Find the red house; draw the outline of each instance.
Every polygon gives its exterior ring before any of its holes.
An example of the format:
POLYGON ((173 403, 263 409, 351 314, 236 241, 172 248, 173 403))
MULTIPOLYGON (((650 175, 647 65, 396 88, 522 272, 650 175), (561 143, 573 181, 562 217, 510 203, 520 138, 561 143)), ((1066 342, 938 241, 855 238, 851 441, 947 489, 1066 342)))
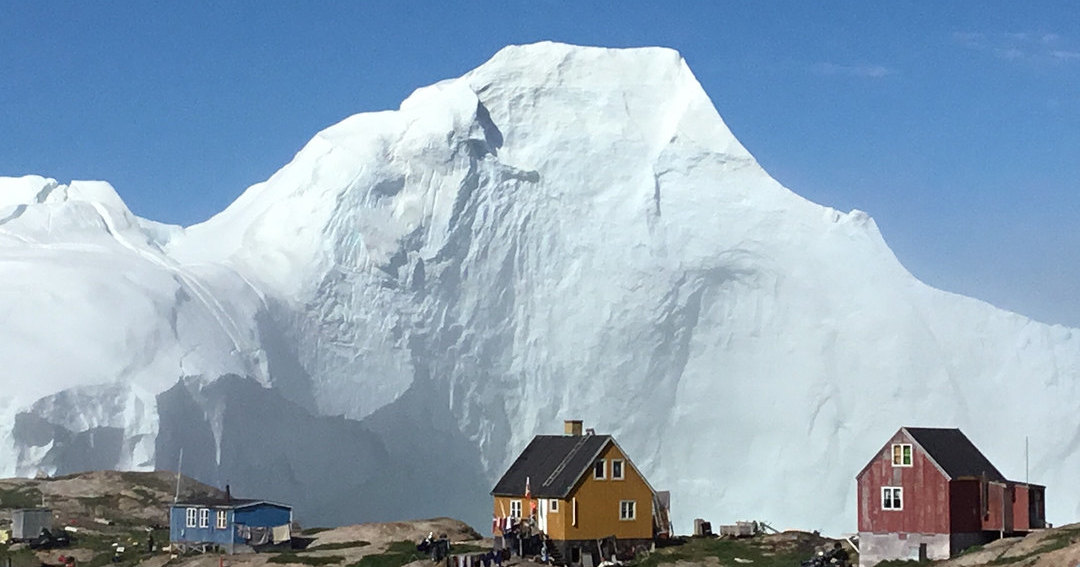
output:
POLYGON ((1008 481, 959 429, 903 427, 885 444, 857 476, 858 516, 860 567, 870 567, 883 560, 896 559, 945 559, 973 545, 981 544, 1006 535, 1019 534, 1045 527, 1045 486, 1008 481))

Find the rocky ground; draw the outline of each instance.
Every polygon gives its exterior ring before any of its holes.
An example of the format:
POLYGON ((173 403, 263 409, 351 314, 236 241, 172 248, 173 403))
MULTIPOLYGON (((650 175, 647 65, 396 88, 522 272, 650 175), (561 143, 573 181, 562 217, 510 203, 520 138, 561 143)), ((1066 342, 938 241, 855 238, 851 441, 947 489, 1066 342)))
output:
MULTIPOLYGON (((415 543, 429 534, 445 534, 453 543, 452 552, 467 553, 491 548, 491 539, 485 539, 463 522, 448 518, 356 525, 300 531, 293 548, 243 555, 192 554, 178 557, 160 547, 168 544, 167 511, 176 489, 176 476, 166 472, 148 473, 100 471, 47 479, 0 479, 0 530, 9 529, 11 509, 45 505, 53 510, 56 529, 71 528, 74 541, 69 548, 33 552, 23 544, 0 545, 0 567, 35 567, 63 564, 61 557, 74 557, 80 567, 275 567, 279 565, 304 565, 318 567, 431 567, 431 562, 415 550, 415 543), (158 549, 150 553, 146 546, 152 536, 158 549), (115 552, 120 545, 125 549, 120 555, 115 552)), ((767 567, 796 566, 819 550, 831 548, 836 541, 806 532, 791 531, 742 539, 682 538, 637 559, 635 567, 713 567, 740 566, 767 567)), ((1075 567, 1080 565, 1080 523, 1036 532, 1024 538, 1009 538, 970 550, 951 561, 925 563, 934 567, 1075 567)), ((223 496, 221 491, 186 478, 180 484, 181 497, 223 496)), ((539 563, 515 558, 504 567, 540 567, 539 563)), ((912 562, 890 562, 886 567, 919 565, 912 562)))

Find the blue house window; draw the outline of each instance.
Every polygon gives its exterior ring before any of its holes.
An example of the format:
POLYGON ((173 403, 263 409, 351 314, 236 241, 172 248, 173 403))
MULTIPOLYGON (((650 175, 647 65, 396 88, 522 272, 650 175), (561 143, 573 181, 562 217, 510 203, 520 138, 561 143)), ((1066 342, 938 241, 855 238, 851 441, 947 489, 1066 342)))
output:
POLYGON ((222 529, 222 530, 227 528, 227 510, 216 510, 216 529, 222 529))
POLYGON ((185 523, 186 527, 196 527, 196 518, 197 508, 186 508, 186 521, 185 523))
POLYGON ((204 528, 209 527, 209 509, 205 508, 199 509, 199 527, 204 528))

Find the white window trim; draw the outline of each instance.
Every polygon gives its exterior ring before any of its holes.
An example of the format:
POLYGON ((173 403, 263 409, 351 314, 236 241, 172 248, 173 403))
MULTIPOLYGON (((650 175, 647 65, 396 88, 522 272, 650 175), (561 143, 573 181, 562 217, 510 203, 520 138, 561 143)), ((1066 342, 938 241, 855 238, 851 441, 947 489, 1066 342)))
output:
POLYGON ((559 501, 556 499, 550 499, 549 510, 552 513, 558 513, 559 509, 559 505, 558 507, 559 501))
POLYGON ((577 527, 578 525, 578 509, 576 497, 572 497, 571 506, 572 504, 572 526, 577 527))
POLYGON ((614 480, 625 480, 625 469, 626 465, 624 459, 613 459, 611 462, 611 478, 614 480), (615 463, 619 463, 619 474, 617 477, 615 474, 615 463))
POLYGON ((215 528, 220 530, 227 529, 228 525, 227 514, 227 510, 216 510, 216 519, 215 528))
POLYGON ((909 467, 913 466, 913 459, 914 461, 912 444, 902 443, 894 443, 892 445, 890 459, 893 467, 909 467), (896 448, 900 447, 900 455, 901 463, 896 463, 896 448), (907 448, 907 454, 909 458, 909 462, 905 463, 903 462, 904 458, 904 449, 907 448))
POLYGON ((593 463, 593 480, 605 480, 607 476, 607 461, 603 459, 599 459, 593 463), (600 475, 597 474, 597 464, 601 465, 600 475))
POLYGON ((619 517, 620 521, 632 521, 636 519, 636 500, 621 500, 619 506, 619 517), (628 507, 629 515, 624 514, 628 507))
POLYGON ((522 516, 522 500, 510 500, 510 516, 511 518, 520 520, 522 516))
POLYGON ((185 511, 185 527, 197 527, 197 509, 193 507, 188 507, 185 511))
POLYGON ((199 528, 205 528, 209 527, 209 508, 199 508, 199 528))
POLYGON ((891 511, 902 511, 904 502, 903 495, 903 487, 893 487, 882 487, 881 492, 881 502, 882 510, 891 511), (892 500, 899 500, 899 506, 897 507, 892 506, 892 500), (886 497, 890 492, 892 493, 892 497, 886 497))

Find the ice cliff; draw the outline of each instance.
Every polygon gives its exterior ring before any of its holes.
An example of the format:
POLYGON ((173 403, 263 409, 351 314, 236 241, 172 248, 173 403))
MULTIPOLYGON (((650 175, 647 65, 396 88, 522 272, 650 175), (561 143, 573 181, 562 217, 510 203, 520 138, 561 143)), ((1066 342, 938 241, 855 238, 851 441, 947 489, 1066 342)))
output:
POLYGON ((1073 472, 1080 469, 1080 341, 1072 329, 1041 324, 981 302, 930 288, 913 278, 890 252, 869 215, 843 213, 805 200, 774 181, 732 135, 680 55, 668 49, 602 49, 544 43, 506 48, 467 75, 417 90, 395 111, 357 114, 317 134, 286 166, 205 223, 181 229, 136 218, 107 183, 0 178, 0 475, 58 473, 90 468, 173 469, 183 448, 185 472, 244 494, 295 503, 300 519, 318 524, 448 514, 485 526, 492 483, 534 434, 558 432, 565 417, 614 435, 655 487, 672 490, 676 528, 687 532, 690 518, 769 520, 778 527, 854 531, 854 475, 900 425, 960 426, 1008 476, 1024 479, 1024 436, 1032 438, 1031 481, 1048 484, 1050 521, 1073 519, 1080 511, 1073 472))

